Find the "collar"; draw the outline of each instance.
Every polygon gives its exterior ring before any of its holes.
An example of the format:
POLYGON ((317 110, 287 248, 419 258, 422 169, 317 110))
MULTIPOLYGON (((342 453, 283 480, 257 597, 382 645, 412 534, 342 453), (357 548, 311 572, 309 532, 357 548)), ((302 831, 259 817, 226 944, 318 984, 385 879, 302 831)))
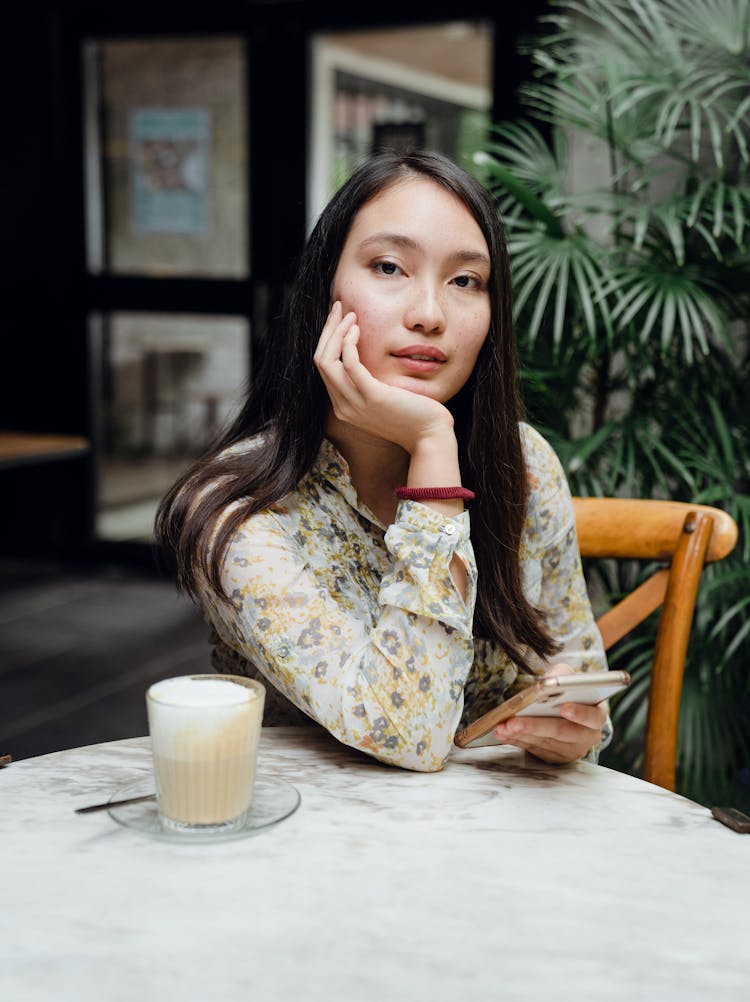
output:
POLYGON ((362 516, 385 531, 386 527, 382 525, 373 513, 359 498, 352 481, 348 464, 332 442, 324 436, 317 456, 311 470, 313 477, 322 480, 338 494, 354 509, 362 516))

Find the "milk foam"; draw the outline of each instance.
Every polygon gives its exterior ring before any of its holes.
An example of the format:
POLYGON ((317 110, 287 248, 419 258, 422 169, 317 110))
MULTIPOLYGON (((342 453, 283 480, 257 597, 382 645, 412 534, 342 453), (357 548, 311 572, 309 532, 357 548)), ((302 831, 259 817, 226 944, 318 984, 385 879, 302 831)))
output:
POLYGON ((182 676, 163 680, 154 684, 150 689, 151 698, 157 701, 183 707, 232 706, 248 702, 257 698, 256 694, 253 690, 235 682, 224 679, 194 679, 187 676, 182 676))
POLYGON ((195 679, 185 676, 156 682, 149 690, 149 726, 155 753, 192 759, 226 753, 212 748, 217 741, 224 745, 239 740, 248 733, 248 719, 254 716, 258 705, 258 696, 254 690, 237 683, 223 679, 195 679))

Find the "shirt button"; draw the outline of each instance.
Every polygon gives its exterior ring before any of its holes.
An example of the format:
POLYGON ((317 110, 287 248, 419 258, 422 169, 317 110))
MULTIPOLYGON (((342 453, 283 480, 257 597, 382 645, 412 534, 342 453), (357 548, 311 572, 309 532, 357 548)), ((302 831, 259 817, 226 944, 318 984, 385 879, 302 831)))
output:
POLYGON ((278 656, 283 659, 288 658, 291 652, 288 645, 282 645, 278 651, 278 656))
POLYGON ((456 531, 456 526, 452 523, 450 523, 445 526, 443 530, 446 535, 453 535, 456 531))

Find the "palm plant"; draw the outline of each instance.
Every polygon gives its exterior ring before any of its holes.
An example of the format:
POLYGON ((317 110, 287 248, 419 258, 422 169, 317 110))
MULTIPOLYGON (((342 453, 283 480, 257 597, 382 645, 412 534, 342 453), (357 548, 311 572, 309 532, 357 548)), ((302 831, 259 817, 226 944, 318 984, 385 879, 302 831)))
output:
MULTIPOLYGON (((740 525, 740 542, 731 557, 707 570, 701 588, 685 675, 678 758, 678 789, 702 802, 750 802, 750 489, 747 316, 750 302, 750 179, 747 126, 750 109, 750 0, 582 0, 552 5, 529 49, 536 73, 520 94, 525 116, 494 128, 489 143, 474 156, 476 172, 495 195, 509 234, 522 367, 529 418, 548 435, 562 459, 575 494, 667 497, 717 505, 729 510, 740 525)), ((653 636, 646 631, 619 646, 610 660, 634 674, 635 684, 613 707, 619 738, 605 760, 619 768, 637 771, 653 636)), ((628 589, 637 570, 603 575, 598 584, 612 594, 628 589)))

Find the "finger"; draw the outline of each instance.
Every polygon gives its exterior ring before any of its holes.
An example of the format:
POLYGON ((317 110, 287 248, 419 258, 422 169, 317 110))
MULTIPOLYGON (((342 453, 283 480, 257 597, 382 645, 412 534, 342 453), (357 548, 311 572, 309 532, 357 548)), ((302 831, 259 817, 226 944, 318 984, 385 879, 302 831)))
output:
POLYGON ((347 314, 334 328, 319 348, 315 362, 319 370, 324 377, 340 379, 343 375, 342 359, 343 343, 344 338, 354 322, 354 314, 347 314))
POLYGON ((346 368, 347 362, 351 366, 359 363, 358 345, 360 337, 360 328, 355 321, 345 333, 342 340, 342 347, 341 358, 346 368))
POLYGON ((322 330, 314 356, 315 363, 319 368, 321 364, 332 364, 340 360, 341 348, 343 337, 356 319, 356 315, 351 311, 344 315, 341 304, 337 301, 334 305, 322 330))
POLYGON ((360 362, 357 344, 359 337, 359 327, 354 323, 344 336, 342 342, 340 364, 332 374, 337 387, 343 392, 349 404, 360 409, 367 407, 368 400, 362 390, 363 376, 375 386, 379 385, 360 362))
POLYGON ((338 364, 332 365, 322 365, 318 367, 336 416, 346 421, 350 421, 353 411, 361 408, 361 397, 339 360, 338 364))
MULTIPOLYGON (((549 737, 561 740, 575 741, 581 730, 597 730, 597 728, 590 728, 578 722, 572 721, 560 716, 548 717, 536 717, 530 714, 522 720, 520 725, 526 733, 535 734, 542 738, 549 737)), ((514 721, 514 727, 519 727, 519 720, 514 721)))
POLYGON ((546 757, 552 756, 556 761, 570 760, 584 754, 588 747, 581 742, 571 742, 558 740, 552 737, 544 737, 528 732, 518 732, 504 731, 500 737, 501 728, 496 728, 495 735, 502 744, 511 746, 537 754, 542 754, 546 757))
POLYGON ((364 395, 377 389, 381 384, 371 374, 361 362, 358 350, 358 344, 360 336, 360 328, 355 322, 345 334, 342 341, 341 360, 345 370, 360 394, 364 395))
POLYGON ((362 402, 374 405, 385 405, 388 399, 393 399, 393 392, 401 393, 405 391, 395 391, 375 377, 360 360, 358 349, 358 344, 361 332, 358 325, 354 324, 345 336, 343 340, 341 359, 345 370, 355 388, 358 392, 362 402))
POLYGON ((560 713, 563 718, 576 724, 582 725, 588 728, 596 729, 600 730, 607 718, 607 711, 604 705, 600 704, 593 706, 572 702, 561 704, 560 709, 560 713))
POLYGON ((336 325, 340 322, 342 310, 342 304, 337 300, 332 305, 321 332, 314 357, 317 357, 321 349, 329 339, 336 325))
POLYGON ((507 737, 502 743, 516 747, 549 762, 559 763, 576 761, 584 756, 600 739, 597 735, 593 735, 589 732, 583 732, 576 741, 561 740, 551 737, 542 737, 529 733, 518 734, 507 737))
POLYGON ((529 715, 521 717, 514 717, 497 726, 504 729, 503 733, 507 737, 538 741, 551 740, 567 743, 579 743, 590 739, 592 744, 600 734, 601 730, 600 726, 591 727, 559 717, 542 717, 529 715))
POLYGON ((330 331, 327 336, 322 345, 322 354, 324 358, 333 362, 340 361, 344 338, 356 322, 356 315, 352 310, 338 318, 338 322, 332 324, 330 331))
POLYGON ((337 328, 323 352, 322 357, 318 364, 321 375, 328 391, 335 415, 342 420, 350 423, 356 420, 357 415, 366 409, 367 401, 351 377, 352 372, 359 371, 370 377, 360 362, 356 345, 358 338, 358 328, 353 322, 354 314, 349 314, 337 328), (342 337, 342 330, 346 331, 342 337))

